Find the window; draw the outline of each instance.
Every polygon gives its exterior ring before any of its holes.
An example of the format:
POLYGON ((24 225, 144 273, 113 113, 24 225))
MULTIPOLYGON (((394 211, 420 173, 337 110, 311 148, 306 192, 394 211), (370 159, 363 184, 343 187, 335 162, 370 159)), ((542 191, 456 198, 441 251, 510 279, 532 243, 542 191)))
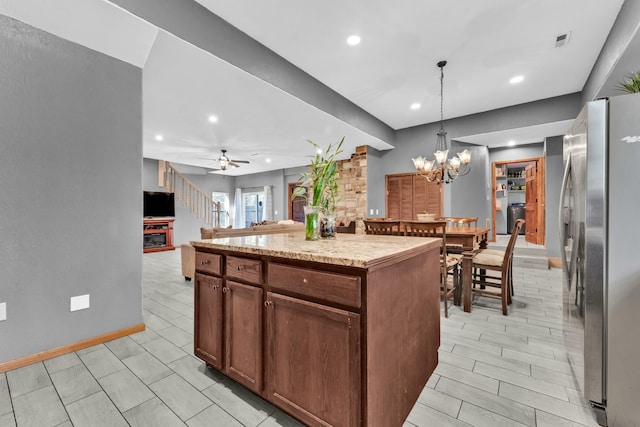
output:
POLYGON ((212 192, 212 201, 220 203, 220 226, 225 227, 231 224, 231 220, 229 212, 229 193, 217 192, 212 192))
POLYGON ((244 219, 245 223, 245 227, 250 227, 252 222, 256 223, 261 221, 263 217, 264 199, 264 192, 243 192, 242 196, 243 198, 244 219))

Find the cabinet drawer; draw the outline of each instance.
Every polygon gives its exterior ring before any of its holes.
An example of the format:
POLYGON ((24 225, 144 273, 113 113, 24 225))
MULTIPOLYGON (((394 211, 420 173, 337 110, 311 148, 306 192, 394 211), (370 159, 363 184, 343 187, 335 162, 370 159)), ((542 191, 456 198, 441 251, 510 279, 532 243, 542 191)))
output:
POLYGON ((202 252, 196 252, 195 261, 196 266, 196 270, 201 272, 210 274, 221 275, 221 255, 202 252))
POLYGON ((257 284, 263 284, 262 269, 262 261, 258 260, 243 258, 241 257, 227 256, 226 261, 226 276, 230 278, 234 278, 257 284))
POLYGON ((361 307, 361 285, 360 278, 336 273, 332 273, 289 266, 280 264, 270 264, 268 271, 268 284, 273 289, 288 291, 326 301, 345 305, 357 308, 361 307))

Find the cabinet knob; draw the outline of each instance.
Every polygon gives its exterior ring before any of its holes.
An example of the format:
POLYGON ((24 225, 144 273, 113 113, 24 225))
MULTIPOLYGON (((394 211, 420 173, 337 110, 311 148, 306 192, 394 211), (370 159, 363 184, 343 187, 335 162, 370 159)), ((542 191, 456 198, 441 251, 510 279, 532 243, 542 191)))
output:
POLYGON ((309 283, 308 282, 308 279, 307 278, 303 278, 303 281, 301 281, 305 284, 309 283))
POLYGON ((238 271, 240 271, 244 269, 244 266, 240 265, 238 265, 237 268, 238 271))
POLYGON ((264 302, 264 306, 267 307, 271 306, 274 303, 271 301, 267 300, 264 302))
POLYGON ((229 288, 225 286, 225 287, 222 288, 223 293, 225 293, 231 290, 229 288))
POLYGON ((205 265, 209 264, 209 260, 201 260, 201 265, 205 265))
POLYGON ((214 285, 213 288, 215 290, 220 288, 220 285, 214 285))

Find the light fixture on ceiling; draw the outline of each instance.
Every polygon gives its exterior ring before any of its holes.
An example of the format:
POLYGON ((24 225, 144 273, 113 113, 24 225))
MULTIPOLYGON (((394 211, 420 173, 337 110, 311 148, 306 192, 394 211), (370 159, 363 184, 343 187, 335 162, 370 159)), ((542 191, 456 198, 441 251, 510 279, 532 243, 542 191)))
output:
POLYGON ((347 43, 352 46, 358 45, 361 41, 361 39, 360 37, 356 35, 353 35, 349 37, 348 36, 347 43))
POLYGON ((162 135, 158 134, 155 136, 155 140, 158 141, 162 141, 164 139, 162 135))
POLYGON ((524 76, 520 75, 516 76, 515 76, 509 80, 511 84, 516 84, 520 83, 524 80, 524 76))
POLYGON ((508 146, 515 146, 516 144, 517 143, 513 140, 509 140, 508 142, 508 146))
POLYGON ((218 121, 218 117, 214 115, 210 115, 208 118, 209 122, 213 123, 217 123, 218 121))
POLYGON ((448 61, 440 61, 436 64, 440 69, 441 73, 440 80, 440 129, 437 134, 436 145, 436 150, 434 154, 435 160, 428 160, 422 156, 412 159, 418 175, 424 177, 427 181, 439 184, 442 182, 448 183, 460 176, 466 175, 470 170, 470 152, 466 149, 457 156, 452 158, 447 163, 447 158, 449 149, 445 131, 443 125, 443 81, 444 77, 443 70, 448 61))
POLYGON ((417 110, 421 108, 421 104, 419 103, 412 103, 410 106, 411 109, 413 110, 417 110))

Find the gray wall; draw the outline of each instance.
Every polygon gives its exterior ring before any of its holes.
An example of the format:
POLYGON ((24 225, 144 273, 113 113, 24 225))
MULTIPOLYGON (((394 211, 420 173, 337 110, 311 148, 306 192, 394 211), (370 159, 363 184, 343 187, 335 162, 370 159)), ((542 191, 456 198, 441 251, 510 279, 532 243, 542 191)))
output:
MULTIPOLYGON (((579 114, 581 99, 579 94, 571 94, 565 96, 547 99, 534 102, 453 119, 444 122, 444 126, 451 142, 458 137, 532 125, 554 121, 574 119, 579 114)), ((382 175, 411 172, 415 171, 411 159, 421 155, 431 156, 435 148, 436 134, 439 128, 439 123, 432 123, 397 131, 393 150, 381 152, 382 166, 382 175)), ((468 176, 459 178, 459 181, 445 186, 444 203, 444 215, 453 215, 459 207, 457 202, 451 202, 457 197, 460 201, 462 196, 455 196, 457 189, 464 191, 461 187, 463 181, 473 181, 468 176)), ((368 197, 385 200, 384 178, 380 184, 370 185, 368 189, 368 197)), ((479 191, 485 194, 489 190, 485 187, 491 183, 486 178, 481 182, 468 183, 474 186, 474 191, 479 191)), ((477 156, 481 164, 485 164, 486 160, 481 154, 474 151, 472 155, 472 171, 481 166, 476 161, 477 156)), ((489 209, 485 215, 491 215, 489 209)), ((479 213, 479 221, 483 220, 479 213)))
POLYGON ((0 266, 2 273, 0 300, 7 305, 7 320, 0 322, 0 363, 142 323, 142 202, 141 198, 142 128, 142 70, 0 15, 0 147, 0 180, 2 184, 0 266), (90 309, 70 312, 70 297, 90 294, 90 309))
POLYGON ((544 151, 544 142, 530 144, 513 147, 505 147, 490 149, 490 154, 489 159, 491 163, 496 162, 512 161, 510 160, 518 161, 522 159, 543 157, 544 151))
MULTIPOLYGON (((640 27, 640 0, 626 0, 623 5, 591 72, 582 92, 582 105, 601 96, 599 94, 603 88, 608 78, 613 73, 616 65, 634 37, 640 27)), ((628 70, 621 70, 624 75, 639 70, 633 69, 628 70)))
MULTIPOLYGON (((200 227, 212 227, 207 223, 185 208, 181 202, 176 201, 174 229, 174 244, 175 246, 195 240, 200 240, 200 227)), ((206 194, 210 196, 212 192, 224 192, 229 193, 231 207, 233 206, 236 177, 213 174, 189 174, 182 170, 181 173, 195 185, 206 194)), ((158 186, 158 161, 145 158, 143 164, 143 190, 148 191, 164 191, 164 188, 158 186)), ((181 169, 180 165, 173 165, 179 170, 181 169)), ((233 217, 231 217, 230 223, 232 223, 233 217)))
POLYGON ((466 175, 457 178, 451 183, 447 185, 445 196, 449 203, 445 205, 445 215, 459 217, 478 217, 478 225, 484 226, 487 218, 491 219, 491 203, 490 168, 488 167, 489 151, 485 146, 474 146, 453 141, 451 144, 450 154, 453 156, 465 149, 469 149, 471 152, 472 163, 470 172, 466 175), (489 170, 489 176, 486 175, 489 170))
POLYGON ((550 257, 560 258, 560 253, 559 233, 558 224, 558 213, 559 209, 561 185, 563 176, 563 136, 556 136, 545 139, 546 165, 546 215, 545 222, 547 255, 550 257))

